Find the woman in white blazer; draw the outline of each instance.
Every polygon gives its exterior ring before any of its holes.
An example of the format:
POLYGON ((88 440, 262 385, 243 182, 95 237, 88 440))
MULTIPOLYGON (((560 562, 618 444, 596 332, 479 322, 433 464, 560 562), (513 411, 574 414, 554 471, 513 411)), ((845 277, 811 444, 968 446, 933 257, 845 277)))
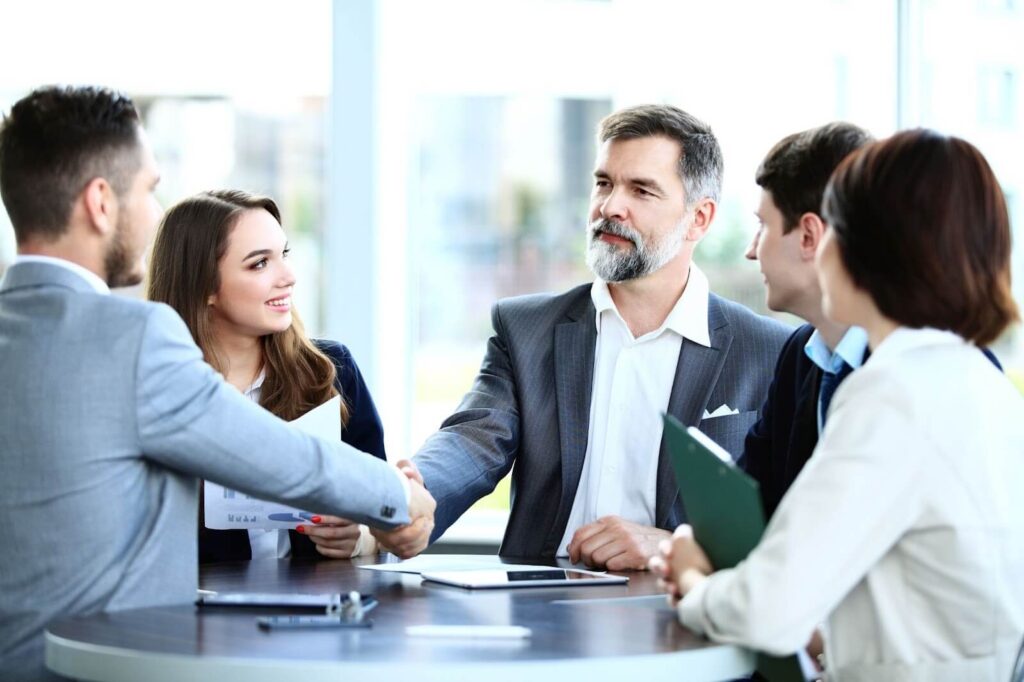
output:
POLYGON ((837 389, 818 448, 783 500, 758 547, 735 569, 714 571, 687 527, 682 527, 651 568, 661 572, 684 625, 711 638, 777 654, 789 654, 803 647, 822 624, 829 680, 1007 680, 1024 631, 1024 398, 976 347, 993 342, 1019 315, 1010 291, 1010 225, 1004 197, 983 155, 963 140, 920 130, 901 133, 851 154, 835 172, 825 195, 824 212, 832 227, 816 255, 826 314, 837 322, 867 329, 871 359, 837 389))

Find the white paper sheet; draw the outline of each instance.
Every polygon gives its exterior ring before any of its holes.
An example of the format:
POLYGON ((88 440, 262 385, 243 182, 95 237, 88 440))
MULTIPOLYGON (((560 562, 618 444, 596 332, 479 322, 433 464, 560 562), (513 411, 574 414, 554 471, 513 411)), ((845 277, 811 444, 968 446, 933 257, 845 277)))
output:
MULTIPOLYGON (((289 529, 303 523, 309 523, 313 514, 283 504, 261 500, 207 481, 204 484, 204 523, 207 528, 216 529, 289 529)), ((340 439, 341 428, 340 415, 340 396, 336 396, 290 423, 308 434, 328 440, 340 439)))
POLYGON ((503 570, 539 570, 565 567, 551 566, 507 564, 501 562, 500 557, 483 555, 478 556, 468 555, 462 555, 424 554, 405 561, 389 562, 370 565, 362 565, 358 568, 376 571, 415 574, 449 571, 492 569, 499 567, 503 570))

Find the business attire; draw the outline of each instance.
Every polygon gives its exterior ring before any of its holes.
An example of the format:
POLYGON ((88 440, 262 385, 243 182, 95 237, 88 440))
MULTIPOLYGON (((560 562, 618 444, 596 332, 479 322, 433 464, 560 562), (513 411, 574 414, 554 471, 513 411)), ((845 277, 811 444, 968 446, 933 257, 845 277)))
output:
MULTIPOLYGON (((314 344, 330 359, 336 370, 335 387, 344 398, 349 410, 349 421, 341 431, 341 440, 356 449, 386 461, 382 424, 370 392, 352 355, 344 345, 328 340, 314 340, 314 344)), ((291 530, 227 530, 207 528, 200 518, 199 537, 199 563, 210 563, 249 560, 253 558, 283 558, 287 557, 324 559, 310 538, 291 530)), ((263 379, 262 373, 244 395, 254 402, 259 402, 259 393, 263 379)), ((364 527, 357 548, 367 546, 371 539, 364 527)))
POLYGON ((899 328, 880 344, 864 367, 851 375, 836 392, 820 444, 779 506, 759 546, 736 568, 717 572, 683 598, 678 612, 684 625, 713 638, 784 655, 804 646, 816 625, 827 617, 825 635, 828 675, 835 680, 1006 680, 1024 630, 1024 439, 1024 397, 977 348, 950 332, 899 328))
POLYGON ((195 600, 197 584, 197 542, 198 478, 212 480, 245 493, 385 527, 409 522, 407 493, 397 470, 344 444, 319 440, 289 426, 243 397, 208 366, 181 319, 168 306, 108 295, 105 283, 58 259, 19 258, 0 282, 0 458, 0 616, 0 670, 18 680, 42 678, 42 632, 52 618, 195 600))
MULTIPOLYGON (((867 336, 863 329, 850 327, 833 350, 828 347, 819 332, 808 323, 795 330, 784 345, 777 362, 774 377, 759 417, 746 436, 742 453, 736 464, 758 482, 766 518, 770 518, 816 447, 833 393, 851 372, 861 367, 870 354, 867 348, 867 336)), ((1001 372, 1002 366, 994 354, 986 348, 981 352, 1001 372)))
POLYGON ((829 399, 822 400, 823 377, 831 375, 833 391, 852 371, 863 364, 867 341, 865 331, 855 327, 849 329, 834 350, 829 349, 813 326, 805 324, 795 330, 785 343, 777 361, 773 379, 759 417, 746 436, 738 465, 759 483, 766 518, 770 518, 790 486, 814 451, 827 410, 829 399))
POLYGON ((737 452, 766 395, 775 359, 790 329, 709 292, 705 275, 693 266, 683 294, 661 329, 634 340, 615 310, 604 282, 583 285, 561 294, 530 295, 499 301, 492 310, 493 332, 478 377, 455 413, 427 440, 414 459, 437 503, 434 539, 512 470, 512 500, 510 518, 500 550, 503 555, 552 556, 562 553, 576 528, 601 514, 634 510, 632 521, 670 530, 685 519, 670 461, 662 444, 660 414, 666 411, 689 425, 695 425, 724 447, 737 452), (663 373, 646 371, 650 362, 663 373))

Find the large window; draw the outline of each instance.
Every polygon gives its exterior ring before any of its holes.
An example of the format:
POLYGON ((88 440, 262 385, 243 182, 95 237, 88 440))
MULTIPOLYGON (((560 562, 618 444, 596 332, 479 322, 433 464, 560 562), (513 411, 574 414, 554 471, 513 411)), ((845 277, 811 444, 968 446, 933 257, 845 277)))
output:
POLYGON ((136 98, 162 172, 158 194, 165 207, 200 190, 238 188, 270 196, 278 203, 292 252, 297 281, 294 297, 305 324, 314 332, 323 328, 321 258, 326 209, 324 201, 326 98, 320 95, 256 101, 224 97, 139 96, 136 98))
POLYGON ((415 388, 411 430, 414 438, 423 438, 436 428, 470 384, 481 360, 481 344, 490 334, 489 307, 499 298, 540 291, 564 290, 588 278, 581 255, 584 243, 583 220, 588 200, 594 129, 598 120, 611 110, 608 100, 579 100, 509 96, 431 96, 417 102, 415 196, 409 222, 412 258, 410 312, 414 316, 412 357, 415 388))
MULTIPOLYGON (((596 122, 605 111, 640 102, 671 102, 705 119, 715 128, 726 157, 725 186, 718 219, 695 255, 717 292, 764 312, 762 283, 755 264, 743 261, 759 193, 752 176, 763 154, 783 135, 834 120, 850 120, 883 137, 904 126, 930 125, 968 137, 989 153, 1015 208, 1020 204, 1019 167, 1011 151, 1021 148, 1019 40, 1022 11, 1012 3, 898 0, 864 2, 792 0, 770 3, 709 3, 639 0, 494 3, 442 0, 428 4, 375 3, 371 21, 378 42, 372 47, 379 132, 379 229, 385 233, 372 273, 379 286, 375 299, 388 316, 377 320, 371 352, 381 352, 378 392, 393 454, 412 453, 458 403, 477 371, 490 330, 489 309, 497 297, 564 288, 590 279, 583 265, 583 236, 596 122), (967 26, 973 35, 966 40, 956 29, 967 26)), ((508 490, 501 490, 468 516, 474 533, 488 513, 499 533, 508 490)), ((996 349, 1011 368, 1024 364, 1011 338, 996 349)))
MULTIPOLYGON (((378 272, 388 311, 404 317, 404 323, 381 321, 381 332, 390 348, 379 392, 389 434, 389 452, 412 453, 456 406, 478 370, 490 329, 489 309, 497 298, 524 293, 562 290, 591 279, 584 263, 584 237, 598 120, 617 107, 650 101, 674 103, 709 121, 717 133, 726 158, 725 192, 714 227, 695 255, 717 292, 764 312, 763 289, 757 267, 742 256, 755 226, 753 215, 759 194, 752 176, 762 155, 784 134, 837 119, 851 119, 884 136, 896 127, 896 10, 891 2, 684 3, 663 1, 484 3, 444 0, 421 6, 382 2, 375 17, 381 41, 376 50, 380 113, 392 122, 382 131, 381 176, 389 204, 401 193, 403 227, 402 273, 383 255, 378 272), (844 25, 844 31, 809 30, 820 25, 844 25)), ((489 517, 500 536, 508 492, 504 487, 470 514, 471 534, 479 531, 479 519, 489 517)))
MULTIPOLYGON (((292 7, 269 1, 209 3, 190 0, 144 8, 126 0, 100 0, 89 5, 44 0, 4 7, 5 36, 0 45, 0 107, 3 111, 34 87, 47 84, 98 84, 121 89, 133 97, 141 111, 162 174, 157 196, 165 207, 193 193, 207 189, 240 188, 271 195, 280 204, 299 275, 296 304, 313 331, 322 329, 322 246, 325 217, 326 115, 330 82, 331 8, 329 0, 311 0, 292 7)), ((0 213, 0 270, 14 255, 14 242, 5 211, 0 213)), ((138 287, 126 294, 139 295, 138 287)))
MULTIPOLYGON (((1019 305, 1024 309, 1024 169, 1019 150, 1024 149, 1024 123, 1021 79, 1024 75, 1024 52, 1019 48, 1024 31, 1024 8, 1020 3, 1001 0, 977 0, 973 3, 954 0, 906 0, 910 10, 906 15, 904 62, 905 82, 905 115, 900 122, 902 127, 925 126, 963 137, 979 147, 991 165, 1007 197, 1014 233, 1014 288, 1019 305)), ((1010 375, 1024 391, 1024 335, 1019 325, 994 346, 1010 375)))
MULTIPOLYGON (((721 142, 726 160, 725 187, 717 219, 695 255, 717 292, 763 312, 763 289, 756 265, 741 257, 752 232, 759 191, 752 180, 756 165, 774 142, 789 133, 841 118, 884 136, 901 127, 925 125, 966 137, 983 149, 1008 193, 1016 231, 1015 287, 1024 302, 1024 184, 1023 53, 1024 5, 1006 0, 786 0, 767 2, 672 0, 434 0, 428 3, 389 0, 180 2, 140 8, 127 0, 99 0, 88 5, 41 1, 4 8, 5 37, 0 47, 0 107, 42 83, 101 83, 126 90, 140 102, 164 173, 160 195, 166 205, 200 189, 233 186, 269 194, 280 202, 300 275, 296 298, 310 331, 349 344, 364 371, 384 421, 389 455, 409 457, 460 401, 478 368, 490 330, 489 307, 501 296, 562 289, 590 280, 582 259, 596 121, 615 108, 643 102, 671 102, 710 122, 721 142)), ((995 348, 1013 375, 1024 376, 1024 335, 1017 333, 995 348)), ((483 505, 483 535, 500 536, 507 488, 483 505)), ((13 238, 0 215, 0 269, 13 255, 13 238)))

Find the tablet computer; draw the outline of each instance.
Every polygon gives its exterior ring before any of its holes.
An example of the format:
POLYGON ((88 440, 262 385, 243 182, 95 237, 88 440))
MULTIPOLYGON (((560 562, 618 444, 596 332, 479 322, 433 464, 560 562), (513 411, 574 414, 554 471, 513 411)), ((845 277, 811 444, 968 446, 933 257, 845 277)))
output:
POLYGON ((471 589, 506 588, 514 588, 548 586, 585 586, 628 583, 627 577, 574 569, 565 569, 553 567, 544 569, 510 570, 490 569, 426 572, 421 575, 424 580, 471 589))

